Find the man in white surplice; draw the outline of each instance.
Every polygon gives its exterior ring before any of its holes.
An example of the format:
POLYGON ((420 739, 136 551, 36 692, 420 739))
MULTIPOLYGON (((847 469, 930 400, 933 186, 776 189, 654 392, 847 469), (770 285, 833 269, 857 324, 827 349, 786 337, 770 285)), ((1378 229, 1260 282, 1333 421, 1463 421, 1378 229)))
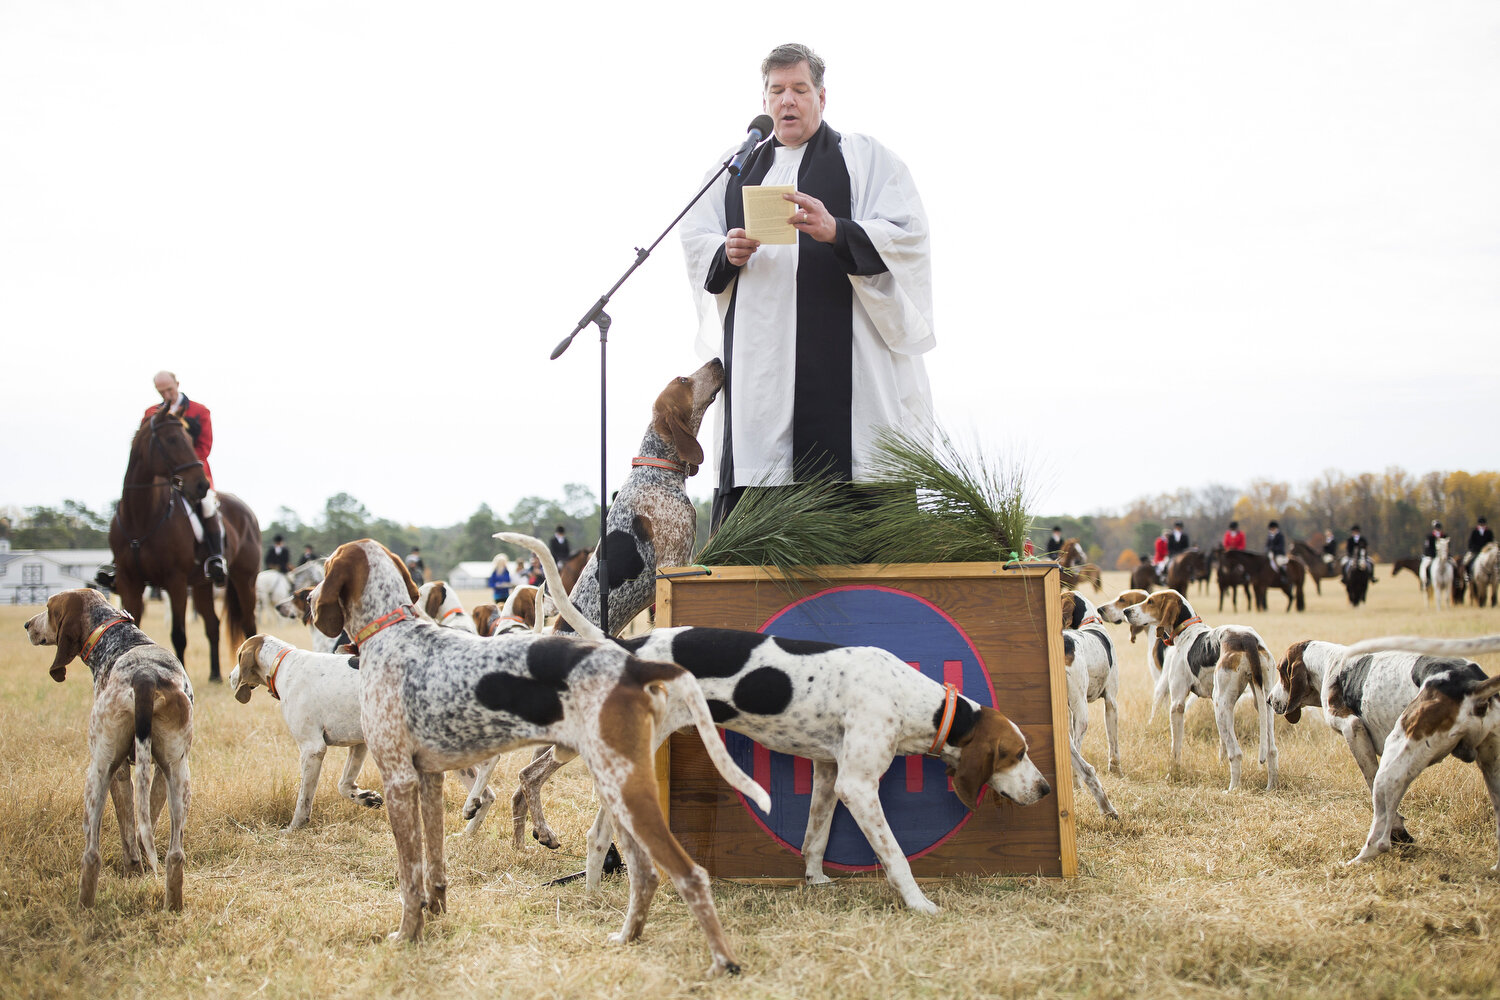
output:
POLYGON ((686 217, 681 235, 690 279, 699 307, 698 351, 705 357, 721 356, 726 368, 724 402, 715 427, 720 476, 712 521, 717 526, 746 486, 797 480, 813 469, 838 481, 865 481, 874 441, 883 426, 911 429, 931 420, 930 389, 921 356, 934 346, 927 220, 913 180, 901 160, 869 136, 835 133, 821 118, 826 99, 823 61, 804 45, 775 48, 762 65, 765 110, 773 117, 775 135, 750 157, 739 177, 722 176, 686 217), (762 245, 745 234, 740 189, 747 184, 795 184, 796 193, 785 196, 798 243, 762 245))

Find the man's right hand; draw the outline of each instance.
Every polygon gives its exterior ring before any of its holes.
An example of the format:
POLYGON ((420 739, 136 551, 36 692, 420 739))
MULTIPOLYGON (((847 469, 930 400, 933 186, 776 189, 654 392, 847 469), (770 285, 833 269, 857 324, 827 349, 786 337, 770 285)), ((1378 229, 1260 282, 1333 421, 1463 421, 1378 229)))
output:
POLYGON ((743 228, 730 229, 727 234, 725 246, 727 258, 730 264, 736 267, 743 266, 760 246, 760 242, 749 238, 743 228))

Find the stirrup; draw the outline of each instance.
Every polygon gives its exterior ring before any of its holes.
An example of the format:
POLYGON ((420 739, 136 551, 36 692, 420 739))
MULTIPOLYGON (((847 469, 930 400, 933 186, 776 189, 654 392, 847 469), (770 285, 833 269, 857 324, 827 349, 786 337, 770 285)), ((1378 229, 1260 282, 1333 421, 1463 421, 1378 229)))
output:
POLYGON ((227 582, 227 574, 225 561, 223 555, 213 555, 204 561, 204 575, 217 586, 224 586, 227 582))

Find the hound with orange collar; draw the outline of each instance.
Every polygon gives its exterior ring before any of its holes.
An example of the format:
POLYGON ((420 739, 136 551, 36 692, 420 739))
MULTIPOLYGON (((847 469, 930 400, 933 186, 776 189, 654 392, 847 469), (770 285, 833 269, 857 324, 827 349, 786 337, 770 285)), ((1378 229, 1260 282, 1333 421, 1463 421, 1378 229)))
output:
POLYGON ((328 561, 326 578, 312 594, 314 624, 327 635, 349 627, 361 652, 361 717, 368 747, 384 778, 387 810, 397 848, 403 919, 392 941, 419 938, 425 910, 444 912, 447 886, 442 823, 442 771, 483 761, 501 751, 528 744, 551 743, 581 756, 594 776, 596 790, 618 823, 620 845, 629 863, 631 896, 622 929, 612 940, 623 943, 639 938, 658 882, 657 865, 666 871, 709 939, 713 973, 739 970, 717 917, 706 873, 694 863, 671 834, 660 808, 652 754, 653 733, 674 699, 686 704, 713 763, 732 786, 768 811, 770 796, 733 762, 714 729, 709 709, 694 678, 680 667, 641 660, 615 645, 527 632, 493 638, 471 636, 422 621, 411 605, 418 592, 403 562, 381 544, 368 539, 342 545, 328 561))
POLYGON ((1277 786, 1277 752, 1274 739, 1274 715, 1266 700, 1275 661, 1256 630, 1246 626, 1230 625, 1208 628, 1180 593, 1167 589, 1123 610, 1124 617, 1131 625, 1155 625, 1161 630, 1167 649, 1154 700, 1165 691, 1170 701, 1173 775, 1180 773, 1185 707, 1189 694, 1213 699, 1221 756, 1230 759, 1230 791, 1239 788, 1242 752, 1234 732, 1233 717, 1235 704, 1248 685, 1251 690, 1259 721, 1259 759, 1267 767, 1267 789, 1277 786))
POLYGON ((427 581, 419 587, 418 607, 430 618, 439 625, 477 634, 477 628, 460 601, 455 590, 443 580, 427 581))
POLYGON ((99 841, 106 793, 113 799, 123 848, 126 875, 143 873, 142 855, 155 872, 158 867, 153 828, 164 796, 170 807, 171 833, 166 859, 166 908, 182 910, 185 861, 182 838, 191 796, 188 754, 192 741, 192 686, 179 660, 136 627, 130 615, 115 608, 96 592, 81 588, 50 596, 44 611, 25 622, 31 644, 58 647, 50 672, 56 682, 65 680, 67 666, 76 656, 93 674, 94 696, 88 731, 90 762, 86 777, 84 804, 85 849, 82 855, 79 900, 83 907, 93 906, 101 860, 99 841), (156 784, 151 783, 151 762, 156 768, 156 784), (133 793, 130 767, 135 766, 133 793))
POLYGON ((1094 796, 1102 812, 1111 817, 1118 815, 1092 768, 1082 756, 1082 743, 1088 727, 1088 703, 1097 700, 1104 701, 1106 733, 1109 749, 1109 769, 1112 774, 1122 774, 1118 740, 1118 666, 1112 642, 1095 607, 1083 594, 1071 591, 1062 595, 1064 663, 1067 680, 1070 715, 1070 735, 1075 765, 1075 784, 1082 781, 1094 796))
MULTIPOLYGON (((721 725, 755 740, 769 750, 813 760, 811 803, 802 850, 808 884, 828 883, 823 861, 836 802, 843 801, 908 907, 931 915, 939 909, 919 888, 879 800, 879 781, 897 755, 927 754, 944 760, 957 797, 973 811, 986 790, 1024 806, 1049 795, 1050 785, 1029 756, 1026 738, 1010 718, 926 677, 886 649, 837 645, 727 629, 676 627, 618 641, 639 658, 676 664, 696 676, 721 725)), ((541 755, 524 769, 512 803, 518 843, 529 805, 537 824, 537 840, 556 847, 541 813, 540 784, 562 764, 551 756, 541 755)), ((588 835, 587 887, 597 887, 609 843, 612 809, 605 800, 588 835)), ((692 722, 688 705, 672 699, 654 735, 653 750, 675 730, 692 722)), ((603 632, 561 593, 556 598, 561 614, 580 634, 603 640, 603 632)), ((504 541, 527 546, 539 555, 550 585, 557 570, 544 544, 530 536, 500 533, 504 541)), ((1100 787, 1101 807, 1110 816, 1116 813, 1100 787)), ((1089 768, 1073 746, 1074 767, 1089 768)))

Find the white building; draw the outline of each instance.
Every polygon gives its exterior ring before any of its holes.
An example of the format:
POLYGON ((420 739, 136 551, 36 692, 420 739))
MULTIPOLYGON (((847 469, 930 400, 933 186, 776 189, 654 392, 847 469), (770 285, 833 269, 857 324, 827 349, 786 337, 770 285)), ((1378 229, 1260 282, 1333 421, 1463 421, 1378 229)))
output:
POLYGON ((92 583, 99 567, 113 560, 109 549, 12 550, 7 539, 0 539, 0 604, 40 604, 60 591, 88 586, 92 583))
POLYGON ((487 582, 493 567, 490 561, 464 561, 457 564, 449 573, 447 581, 452 587, 462 590, 478 590, 487 589, 487 582))

